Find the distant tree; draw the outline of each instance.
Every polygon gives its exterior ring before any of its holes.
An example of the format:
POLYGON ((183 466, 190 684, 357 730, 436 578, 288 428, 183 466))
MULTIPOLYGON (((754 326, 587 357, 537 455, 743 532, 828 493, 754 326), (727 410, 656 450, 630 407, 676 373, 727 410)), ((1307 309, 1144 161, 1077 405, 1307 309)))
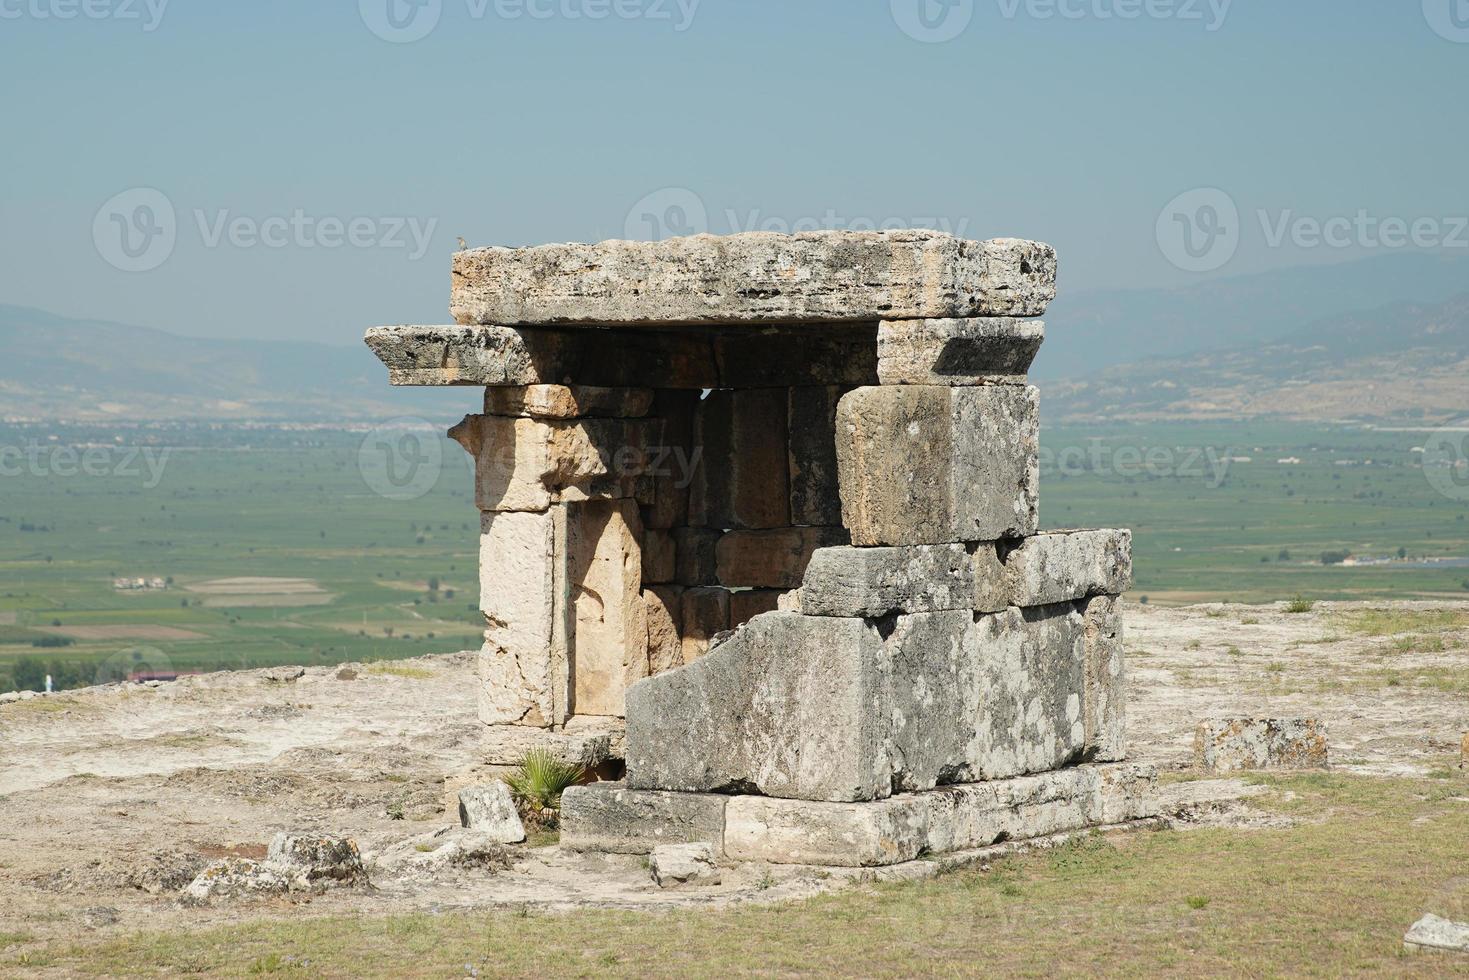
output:
POLYGON ((44 687, 45 668, 42 663, 27 656, 16 657, 12 670, 13 681, 17 690, 42 691, 44 687))
POLYGON ((1280 550, 1278 557, 1278 561, 1282 562, 1291 561, 1291 552, 1287 549, 1284 548, 1280 550))
POLYGON ((1321 564, 1326 565, 1338 565, 1344 563, 1347 559, 1351 557, 1351 553, 1347 551, 1328 551, 1321 554, 1321 564))
POLYGON ((1398 559, 1405 559, 1408 553, 1406 547, 1399 547, 1397 553, 1398 559))
POLYGON ((430 577, 427 584, 429 592, 439 592, 440 581, 437 577, 430 577))

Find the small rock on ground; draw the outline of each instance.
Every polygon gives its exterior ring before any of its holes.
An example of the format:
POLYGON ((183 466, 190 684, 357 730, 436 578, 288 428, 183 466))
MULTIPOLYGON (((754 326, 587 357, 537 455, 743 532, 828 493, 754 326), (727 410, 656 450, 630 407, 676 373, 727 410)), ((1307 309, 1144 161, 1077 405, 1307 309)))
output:
POLYGON ((1410 951, 1431 951, 1469 953, 1469 924, 1454 922, 1429 913, 1413 925, 1404 938, 1404 947, 1410 951))
POLYGON ((483 784, 467 787, 459 793, 460 820, 463 827, 482 833, 497 843, 505 844, 523 842, 527 836, 508 786, 497 779, 483 784))
POLYGON ((698 887, 709 887, 721 884, 721 873, 716 863, 713 848, 709 843, 694 843, 690 844, 664 845, 654 848, 649 858, 649 868, 653 881, 661 888, 698 887))

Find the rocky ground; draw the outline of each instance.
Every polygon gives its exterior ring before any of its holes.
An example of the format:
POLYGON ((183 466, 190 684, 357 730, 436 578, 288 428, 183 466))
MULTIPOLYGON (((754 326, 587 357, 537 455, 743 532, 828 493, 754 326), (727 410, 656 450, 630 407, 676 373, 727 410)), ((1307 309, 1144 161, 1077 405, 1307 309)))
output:
MULTIPOLYGON (((444 808, 444 778, 469 767, 476 757, 472 654, 390 664, 215 674, 154 686, 111 687, 0 704, 0 946, 7 931, 45 937, 106 928, 159 929, 272 915, 500 906, 642 908, 768 900, 812 894, 838 882, 823 872, 749 868, 728 872, 717 889, 664 892, 653 886, 641 858, 576 857, 551 846, 517 848, 505 858, 460 865, 400 859, 428 851, 427 836, 456 822, 444 808), (273 834, 284 829, 347 835, 361 842, 373 885, 194 908, 179 904, 178 893, 207 862, 224 856, 262 857, 273 834)), ((1350 771, 1384 775, 1425 774, 1455 765, 1469 715, 1469 603, 1323 604, 1303 613, 1255 606, 1129 607, 1131 690, 1129 730, 1134 757, 1172 771, 1190 766, 1193 728, 1200 718, 1215 716, 1312 716, 1328 723, 1334 764, 1350 771)), ((1241 796, 1242 783, 1174 785, 1174 809, 1193 821, 1251 821, 1248 805, 1212 806, 1211 798, 1241 796)))

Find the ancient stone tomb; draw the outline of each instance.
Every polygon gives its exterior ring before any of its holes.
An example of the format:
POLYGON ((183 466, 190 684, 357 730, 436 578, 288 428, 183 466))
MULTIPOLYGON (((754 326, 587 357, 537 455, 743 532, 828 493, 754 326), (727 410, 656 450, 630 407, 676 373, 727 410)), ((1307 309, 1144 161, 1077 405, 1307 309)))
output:
POLYGON ((930 232, 745 235, 457 252, 453 269, 453 326, 376 328, 366 338, 398 385, 483 385, 486 407, 450 432, 474 457, 481 535, 481 603, 487 623, 478 687, 489 764, 508 765, 539 744, 618 779, 568 791, 563 806, 563 842, 574 847, 643 853, 660 843, 709 843, 728 859, 867 865, 1150 815, 1152 772, 1122 763, 1124 681, 1118 596, 1130 586, 1130 537, 1126 531, 1038 532, 1038 400, 1025 375, 1044 338, 1039 317, 1054 294, 1055 253, 1043 244, 1013 240, 974 242, 930 232))

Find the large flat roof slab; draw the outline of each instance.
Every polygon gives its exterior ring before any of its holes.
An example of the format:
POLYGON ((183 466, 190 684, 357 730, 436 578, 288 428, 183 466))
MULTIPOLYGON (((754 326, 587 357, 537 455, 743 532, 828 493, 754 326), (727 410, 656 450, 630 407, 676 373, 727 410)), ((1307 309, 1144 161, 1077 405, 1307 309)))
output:
POLYGON ((727 236, 700 235, 657 242, 611 241, 595 244, 555 244, 524 248, 479 248, 455 253, 453 261, 451 312, 460 324, 641 326, 746 323, 754 321, 827 323, 903 319, 1042 315, 1055 293, 1056 256, 1050 245, 1015 239, 978 242, 930 231, 816 232, 793 235, 759 232, 727 236))

